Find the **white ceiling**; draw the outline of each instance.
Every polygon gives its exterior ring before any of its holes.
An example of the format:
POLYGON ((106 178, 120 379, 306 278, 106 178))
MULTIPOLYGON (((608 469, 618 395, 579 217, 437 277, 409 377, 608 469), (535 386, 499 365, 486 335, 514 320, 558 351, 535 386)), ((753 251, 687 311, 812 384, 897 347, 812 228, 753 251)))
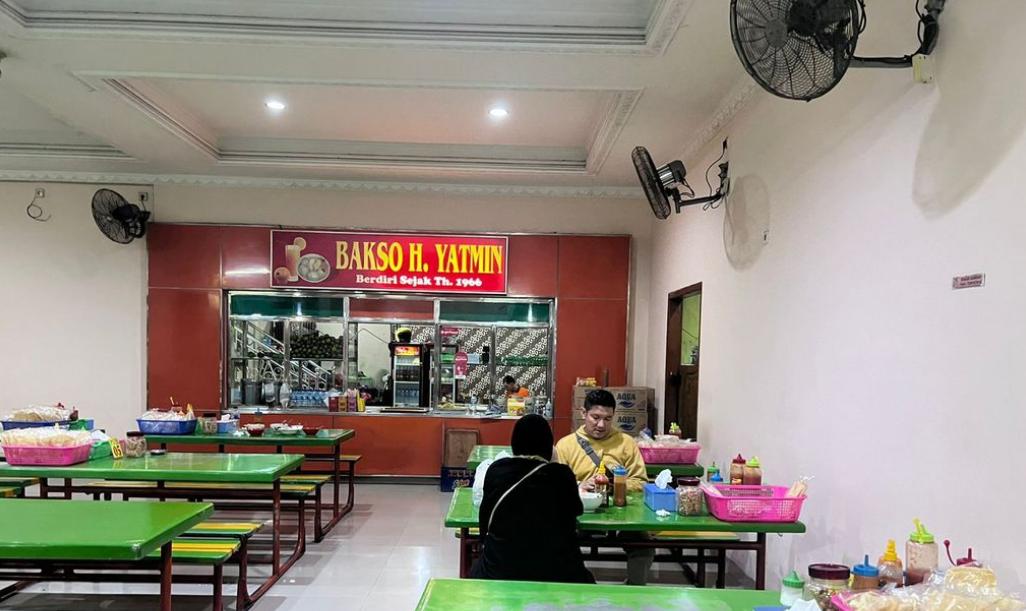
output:
POLYGON ((636 188, 629 152, 637 145, 646 145, 659 163, 709 140, 725 115, 718 111, 743 77, 729 40, 728 2, 707 0, 296 0, 287 3, 258 0, 177 0, 0 0, 0 71, 0 178, 126 179, 186 182, 212 177, 244 183, 248 180, 488 184, 618 193, 636 188), (284 113, 270 113, 262 103, 273 95, 289 104, 284 113), (509 109, 510 116, 499 122, 487 113, 497 104, 509 109))

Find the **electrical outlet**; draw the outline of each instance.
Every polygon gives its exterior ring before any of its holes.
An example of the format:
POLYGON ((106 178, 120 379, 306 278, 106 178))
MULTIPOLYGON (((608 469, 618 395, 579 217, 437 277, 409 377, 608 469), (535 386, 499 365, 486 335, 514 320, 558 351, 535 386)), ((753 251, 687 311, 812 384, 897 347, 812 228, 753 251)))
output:
POLYGON ((35 198, 40 199, 45 198, 46 194, 46 192, 45 188, 36 188, 35 191, 35 198))
POLYGON ((149 200, 149 193, 145 191, 140 191, 138 194, 140 202, 145 205, 149 200))

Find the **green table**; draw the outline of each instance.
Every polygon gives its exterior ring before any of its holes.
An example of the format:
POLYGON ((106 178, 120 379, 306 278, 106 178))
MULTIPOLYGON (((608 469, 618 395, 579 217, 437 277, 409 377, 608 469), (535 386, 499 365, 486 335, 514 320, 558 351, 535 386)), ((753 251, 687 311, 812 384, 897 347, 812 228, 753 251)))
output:
POLYGON ((683 609, 698 611, 751 611, 758 606, 774 606, 779 604, 779 593, 762 591, 734 590, 708 590, 645 586, 647 587, 498 581, 431 579, 428 583, 415 611, 477 611, 483 609, 490 611, 588 611, 594 609, 614 609, 618 611, 676 611, 683 609))
MULTIPOLYGON (((665 469, 669 469, 674 477, 703 477, 706 469, 700 464, 646 464, 646 470, 649 477, 653 478, 665 469)), ((493 459, 502 451, 512 454, 511 446, 477 445, 472 450, 467 465, 468 469, 475 470, 484 460, 493 459)))
MULTIPOLYGON (((804 523, 726 522, 707 514, 696 517, 684 517, 673 513, 663 519, 645 505, 640 494, 633 494, 628 496, 628 505, 622 508, 612 507, 581 515, 577 520, 579 531, 621 532, 626 531, 660 532, 718 532, 756 535, 755 541, 735 540, 702 542, 703 549, 726 549, 756 551, 757 557, 756 589, 761 590, 765 587, 766 553, 766 533, 799 534, 806 532, 804 523)), ((457 528, 461 530, 461 577, 469 573, 473 546, 475 542, 469 531, 479 526, 478 510, 473 505, 471 488, 459 488, 454 492, 444 523, 447 528, 457 528)), ((685 540, 675 541, 622 541, 624 547, 681 548, 694 547, 694 542, 685 540)))
MULTIPOLYGON (((224 453, 226 446, 273 446, 279 455, 287 448, 311 449, 316 448, 332 448, 333 498, 331 519, 322 527, 319 514, 316 523, 315 541, 320 542, 339 522, 345 516, 351 512, 355 504, 355 492, 354 469, 350 469, 347 475, 348 483, 348 502, 343 506, 340 499, 341 479, 341 443, 356 436, 356 432, 351 429, 322 429, 314 436, 308 436, 302 432, 297 435, 275 435, 269 427, 262 436, 254 437, 247 434, 187 435, 146 435, 147 442, 152 446, 159 446, 166 449, 169 443, 175 445, 177 450, 183 450, 182 446, 204 446, 217 445, 219 453, 224 453)), ((317 454, 303 454, 309 459, 316 459, 317 454)))
POLYGON ((194 499, 211 497, 211 489, 204 484, 269 484, 270 489, 248 486, 226 486, 216 491, 216 498, 227 499, 270 501, 272 516, 272 574, 253 596, 253 600, 260 598, 305 552, 305 522, 301 522, 300 531, 294 551, 284 563, 281 559, 281 477, 299 468, 303 461, 302 455, 286 454, 208 454, 168 453, 161 456, 146 455, 140 458, 115 459, 108 457, 69 466, 20 466, 0 465, 0 476, 23 476, 40 478, 40 498, 48 498, 50 491, 61 493, 68 500, 75 493, 97 495, 101 488, 75 484, 72 480, 113 480, 142 482, 139 486, 118 486, 112 491, 136 497, 194 499), (51 486, 49 478, 64 479, 63 486, 51 486), (198 484, 194 488, 187 485, 165 486, 169 482, 198 484))
MULTIPOLYGON (((128 561, 141 563, 153 550, 162 550, 158 567, 161 573, 160 609, 170 611, 172 540, 203 521, 214 512, 210 503, 106 503, 101 510, 91 501, 52 501, 19 499, 0 501, 0 523, 8 526, 0 531, 0 569, 20 571, 13 575, 0 570, 0 580, 25 581, 33 576, 22 574, 26 565, 43 567, 52 562, 73 562, 100 569, 128 561)), ((0 599, 19 590, 22 584, 0 591, 0 599)), ((37 575, 40 580, 48 580, 46 571, 37 575)))

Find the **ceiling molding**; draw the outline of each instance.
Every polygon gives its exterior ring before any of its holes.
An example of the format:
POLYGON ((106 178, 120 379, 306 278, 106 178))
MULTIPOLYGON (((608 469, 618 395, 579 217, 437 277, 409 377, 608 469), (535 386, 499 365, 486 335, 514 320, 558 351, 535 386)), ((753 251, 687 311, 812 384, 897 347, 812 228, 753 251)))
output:
POLYGON ((651 55, 663 55, 666 49, 670 45, 694 4, 696 0, 662 0, 653 12, 653 17, 649 22, 646 34, 646 42, 651 55))
MULTIPOLYGON (((608 157, 642 94, 644 89, 622 90, 597 89, 592 91, 610 93, 612 98, 588 144, 585 159, 568 159, 563 150, 553 150, 550 158, 522 158, 501 155, 501 147, 496 147, 495 155, 424 154, 420 155, 377 152, 290 150, 234 150, 221 147, 219 134, 185 109, 179 106, 158 88, 139 82, 145 75, 133 75, 134 80, 95 73, 78 73, 77 77, 89 84, 104 88, 139 111, 146 117, 217 165, 231 167, 267 167, 329 169, 356 168, 406 170, 427 170, 451 173, 533 173, 571 175, 596 175, 608 157)), ((396 88, 407 87, 405 82, 393 82, 389 86, 396 88)), ((551 89, 551 91, 580 91, 572 88, 551 89)), ((478 85, 477 89, 493 87, 478 85)))
POLYGON ((663 54, 695 0, 660 0, 645 28, 588 26, 460 24, 454 23, 424 24, 397 22, 372 22, 349 20, 282 18, 159 13, 79 11, 33 11, 23 8, 14 0, 0 0, 0 16, 7 17, 26 38, 70 37, 85 38, 109 37, 113 33, 126 40, 221 43, 264 43, 318 45, 374 46, 404 44, 422 48, 490 50, 508 52, 605 54, 654 56, 663 54))
POLYGON ((492 158, 484 157, 455 157, 435 155, 402 155, 359 153, 360 154, 275 151, 243 151, 221 150, 218 154, 216 165, 232 167, 274 167, 326 169, 357 168, 401 170, 430 170, 438 172, 454 172, 471 173, 488 172, 509 173, 514 172, 552 174, 586 174, 585 162, 577 160, 492 158))
POLYGON ((626 90, 615 92, 605 115, 599 123, 588 147, 588 155, 585 165, 586 172, 590 175, 598 174, 614 146, 643 92, 643 88, 636 90, 626 90))
POLYGON ((99 82, 119 98, 140 111, 148 118, 180 140, 197 150, 210 160, 216 161, 219 153, 216 143, 216 139, 208 129, 200 125, 198 121, 186 116, 183 112, 172 112, 153 99, 154 91, 142 91, 140 88, 121 79, 105 78, 99 82))
POLYGON ((118 161, 130 161, 134 162, 138 160, 114 147, 105 145, 53 144, 23 143, 0 143, 0 157, 20 157, 58 159, 80 159, 118 161))
POLYGON ((408 193, 426 193, 480 196, 513 196, 559 198, 624 199, 640 199, 644 196, 641 188, 602 186, 591 187, 557 186, 482 185, 471 184, 358 181, 346 181, 193 175, 166 175, 119 173, 53 172, 45 171, 10 171, 0 170, 0 182, 35 182, 92 184, 143 185, 172 185, 204 187, 293 189, 297 188, 355 192, 408 193))
POLYGON ((711 117, 707 120, 696 130, 691 138, 688 146, 679 157, 686 165, 691 165, 712 141, 756 96, 760 89, 754 80, 745 75, 734 86, 721 102, 711 117))

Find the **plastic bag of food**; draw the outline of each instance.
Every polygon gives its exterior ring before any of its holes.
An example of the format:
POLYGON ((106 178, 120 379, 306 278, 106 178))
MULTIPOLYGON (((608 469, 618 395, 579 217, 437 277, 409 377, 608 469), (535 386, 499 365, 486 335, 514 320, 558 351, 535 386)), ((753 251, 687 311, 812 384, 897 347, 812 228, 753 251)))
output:
POLYGON ((487 470, 494 462, 503 458, 507 458, 512 456, 507 452, 503 451, 497 455, 495 459, 488 459, 481 462, 476 469, 472 489, 472 495, 474 507, 479 508, 483 500, 484 490, 484 483, 487 470))
POLYGON ((51 406, 31 405, 26 408, 15 410, 5 418, 10 421, 23 422, 56 422, 69 420, 71 415, 71 411, 59 406, 51 406))

